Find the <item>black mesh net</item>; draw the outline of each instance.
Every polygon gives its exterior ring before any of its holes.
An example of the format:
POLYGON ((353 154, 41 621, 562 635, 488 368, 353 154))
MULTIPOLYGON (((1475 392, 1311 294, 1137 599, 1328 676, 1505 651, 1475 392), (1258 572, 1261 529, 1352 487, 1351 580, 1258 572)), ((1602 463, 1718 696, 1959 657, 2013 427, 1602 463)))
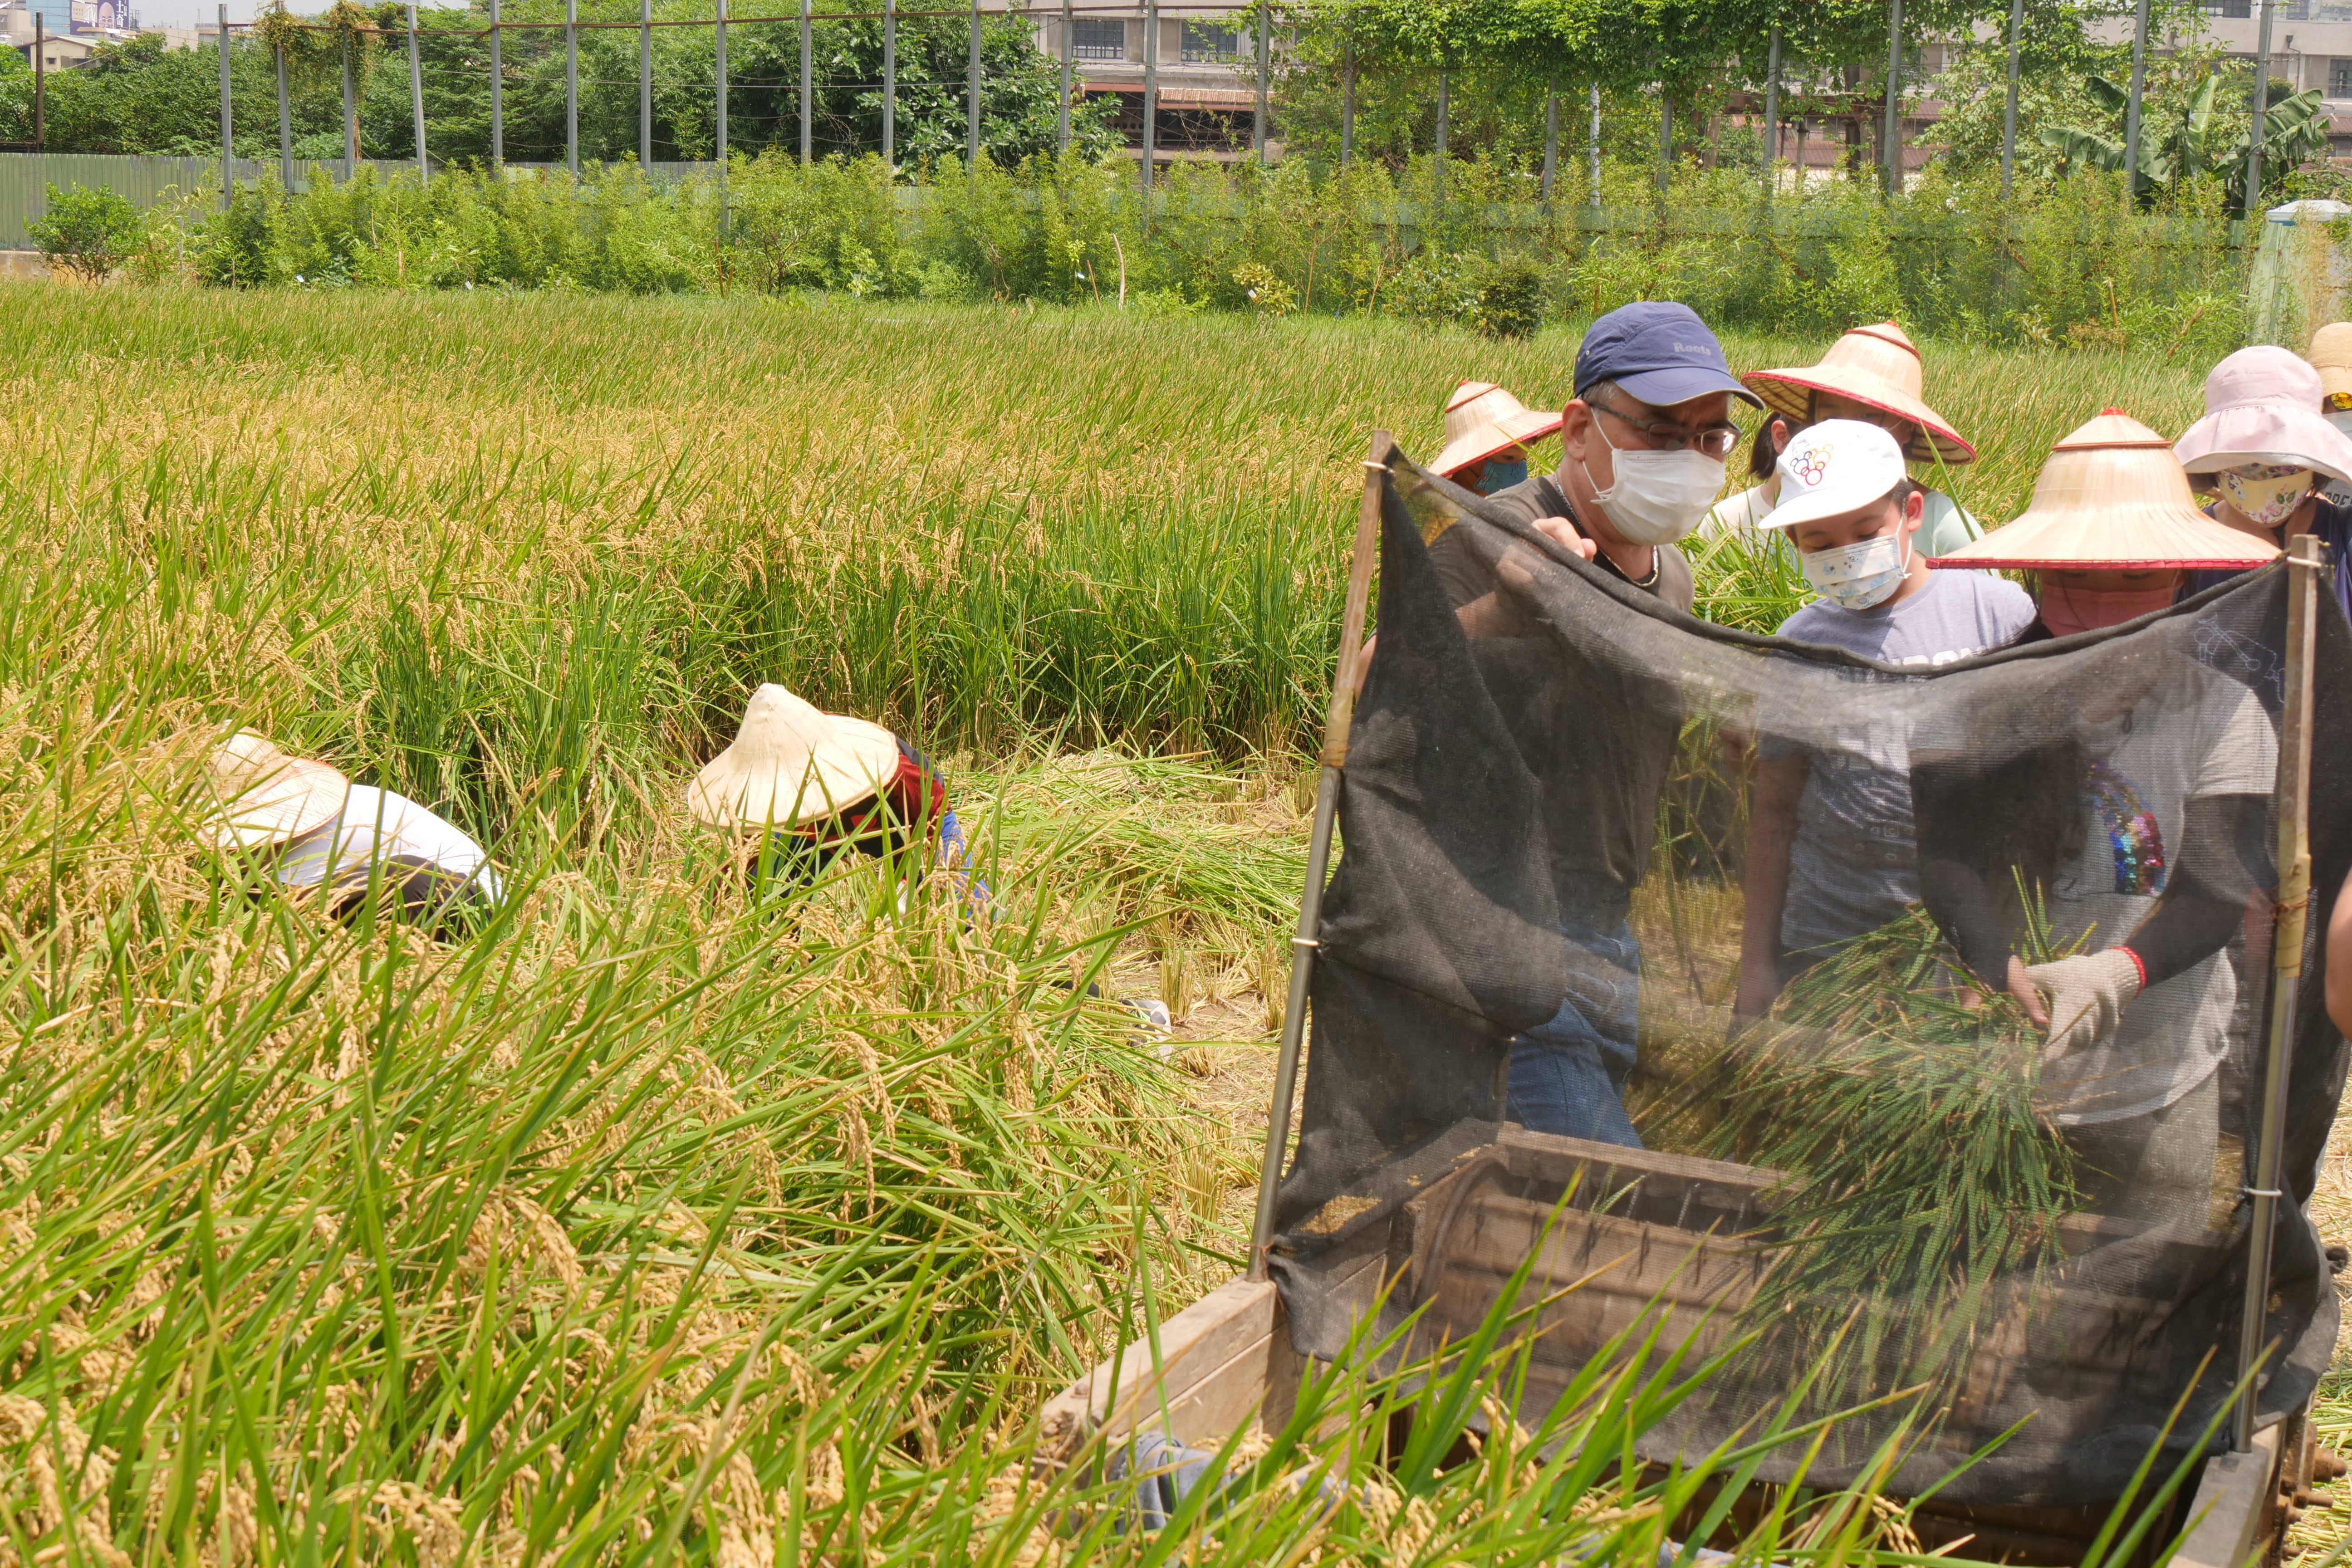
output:
MULTIPOLYGON (((2270 978, 2285 569, 2250 574, 2141 627, 1903 668, 1696 622, 1400 458, 1385 483, 1377 650, 1357 711, 1340 802, 1342 852, 1324 904, 1300 1140, 1280 1194, 1274 1262, 1303 1353, 1336 1356, 1363 1313, 1421 1314, 1421 1343, 1475 1327, 1511 1271, 1529 1258, 1542 1333, 1526 1400, 1549 1403, 1579 1368, 1649 1333, 1704 1355, 1748 1342, 1651 1439, 1653 1460, 1710 1447, 1771 1407, 1825 1413, 1923 1388, 1839 1426, 1809 1477, 1842 1482, 1910 1422, 1896 1490, 1920 1490, 2014 1426, 2018 1430, 1941 1494, 1953 1502, 2091 1505, 2117 1494, 2192 1384, 2173 1444, 2192 1443, 2234 1384, 2270 978), (2116 1016, 2055 1040, 2009 988, 2020 969, 2052 985, 2128 942, 2147 983, 2116 1016)), ((2347 867, 2352 771, 2335 765, 2352 647, 2340 616, 2322 604, 2311 809, 2315 899, 2292 1070, 2263 1415, 2298 1407, 2332 1353, 2337 1311, 2307 1201, 2342 1086, 2343 1043, 2325 1016, 2315 940, 2347 867)))

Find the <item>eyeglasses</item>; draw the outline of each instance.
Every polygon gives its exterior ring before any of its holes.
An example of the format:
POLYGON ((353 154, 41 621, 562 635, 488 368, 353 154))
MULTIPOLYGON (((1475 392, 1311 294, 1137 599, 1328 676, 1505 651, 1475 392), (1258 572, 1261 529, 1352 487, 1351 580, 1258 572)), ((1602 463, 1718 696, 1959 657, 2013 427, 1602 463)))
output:
POLYGON ((1634 419, 1602 403, 1593 402, 1588 405, 1641 433, 1649 442, 1653 449, 1668 452, 1695 449, 1713 460, 1727 458, 1740 438, 1738 427, 1728 423, 1710 426, 1695 432, 1675 424, 1634 419))

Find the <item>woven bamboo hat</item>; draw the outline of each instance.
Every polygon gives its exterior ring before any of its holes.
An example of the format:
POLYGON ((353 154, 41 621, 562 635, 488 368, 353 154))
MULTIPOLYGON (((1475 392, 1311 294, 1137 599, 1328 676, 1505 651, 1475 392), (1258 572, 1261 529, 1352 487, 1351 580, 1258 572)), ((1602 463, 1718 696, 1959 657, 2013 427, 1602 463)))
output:
POLYGON ((895 773, 901 759, 897 739, 890 731, 859 719, 824 713, 782 687, 772 683, 761 685, 752 696, 736 739, 697 774, 687 791, 687 808, 697 820, 716 826, 787 826, 828 816, 873 797, 895 773))
POLYGON ((293 757, 257 732, 240 729, 214 750, 207 767, 216 815, 199 832, 215 849, 260 848, 284 842, 326 825, 341 814, 351 785, 345 775, 327 763, 293 757))
POLYGON ((2320 372, 2284 348, 2263 345, 2237 351, 2216 365, 2205 381, 2206 415, 2189 426, 2174 447, 2176 458, 2190 472, 2216 472, 2252 463, 2305 466, 2336 479, 2352 479, 2352 442, 2322 416, 2323 383, 2320 372))
POLYGON ((1494 384, 1465 380, 1449 398, 1445 411, 1445 445, 1431 466, 1431 471, 1449 479, 1461 468, 1515 447, 1523 446, 1558 431, 1563 419, 1560 414, 1529 411, 1512 395, 1494 384))
POLYGON ((1967 568, 2236 569, 2261 565, 2281 554, 2275 546, 2219 522, 2197 509, 2184 471, 2158 433, 2111 406, 2059 441, 2040 473, 2029 508, 2015 519, 1951 554, 1930 560, 1930 566, 1967 568))
POLYGON ((1889 321, 1853 329, 1840 337, 1816 365, 1750 372, 1739 379, 1763 398, 1768 409, 1801 425, 1811 418, 1811 393, 1832 393, 1896 416, 1914 425, 1916 433, 1905 449, 1909 460, 1957 466, 1973 461, 1975 448, 1923 400, 1923 365, 1917 349, 1895 323, 1889 321))
POLYGON ((2352 395, 2352 322, 2339 322, 2324 325, 2314 335, 2306 359, 2319 375, 2323 395, 2328 396, 2352 395))

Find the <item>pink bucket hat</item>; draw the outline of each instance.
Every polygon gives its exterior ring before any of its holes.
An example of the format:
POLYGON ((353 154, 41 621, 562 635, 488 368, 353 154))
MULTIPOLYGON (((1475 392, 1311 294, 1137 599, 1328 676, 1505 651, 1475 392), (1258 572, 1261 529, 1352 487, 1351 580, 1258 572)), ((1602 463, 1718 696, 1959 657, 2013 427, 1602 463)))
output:
POLYGON ((2192 473, 2216 472, 2251 463, 2284 464, 2310 468, 2333 479, 2352 480, 2352 443, 2320 414, 2323 388, 2318 371, 2283 347, 2255 346, 2231 353, 2210 373, 2205 384, 2207 413, 2175 443, 2174 454, 2183 468, 2192 473))

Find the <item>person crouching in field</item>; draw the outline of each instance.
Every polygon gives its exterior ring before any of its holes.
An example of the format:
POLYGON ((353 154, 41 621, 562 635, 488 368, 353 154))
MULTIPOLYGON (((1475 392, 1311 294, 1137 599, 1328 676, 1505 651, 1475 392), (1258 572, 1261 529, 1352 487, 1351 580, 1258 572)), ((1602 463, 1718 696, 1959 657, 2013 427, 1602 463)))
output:
MULTIPOLYGON (((1799 433, 1827 419, 1856 420, 1878 426, 1890 434, 1910 461, 1949 468, 1974 461, 1975 450, 1952 426, 1924 401, 1923 361, 1917 349, 1894 321, 1854 328, 1838 339, 1817 364, 1747 373, 1741 382, 1763 399, 1768 410, 1751 442, 1748 468, 1757 484, 1717 504, 1698 531, 1703 539, 1736 534, 1755 544, 1788 537, 1769 531, 1769 515, 1782 495, 1777 460, 1799 433)), ((1916 543, 1930 557, 1962 547, 1983 533, 1974 519, 1950 497, 1932 488, 1923 490, 1922 520, 1916 543)))
POLYGON ((1516 397, 1494 384, 1466 380, 1458 385, 1445 406, 1445 444, 1429 470, 1480 495, 1491 495, 1527 481, 1529 445, 1559 430, 1562 415, 1528 410, 1516 397))
POLYGON ((966 843, 940 771, 920 751, 888 729, 851 716, 826 714, 779 684, 767 683, 754 691, 735 740, 698 773, 687 790, 688 812, 704 825, 732 830, 765 830, 747 858, 746 868, 755 890, 783 890, 815 881, 845 853, 873 858, 898 853, 912 842, 928 845, 940 866, 955 869, 966 859, 966 843))
POLYGON ((480 843, 438 815, 395 792, 354 784, 326 762, 292 757, 260 734, 240 730, 215 749, 209 764, 216 813, 205 833, 217 850, 268 855, 275 880, 292 889, 319 890, 324 908, 338 920, 353 920, 376 892, 380 909, 439 933, 497 905, 504 895, 499 877, 480 843))
MULTIPOLYGON (((1780 458, 1780 502, 1762 525, 1789 535, 1817 598, 1780 626, 1780 637, 1838 648, 1883 664, 1938 666, 2004 646, 2033 621, 2034 605, 2022 588, 1986 572, 1931 572, 1919 539, 1924 528, 1925 493, 1907 475, 1896 439, 1878 425, 1831 419, 1799 432, 1780 458)), ((1734 1016, 1741 1021, 1765 1013, 1796 969, 1821 960, 1838 945, 1896 920, 1918 897, 1907 759, 1899 718, 1874 717, 1824 748, 1776 734, 1769 714, 1763 716, 1751 814, 1740 980, 1734 1016)))

